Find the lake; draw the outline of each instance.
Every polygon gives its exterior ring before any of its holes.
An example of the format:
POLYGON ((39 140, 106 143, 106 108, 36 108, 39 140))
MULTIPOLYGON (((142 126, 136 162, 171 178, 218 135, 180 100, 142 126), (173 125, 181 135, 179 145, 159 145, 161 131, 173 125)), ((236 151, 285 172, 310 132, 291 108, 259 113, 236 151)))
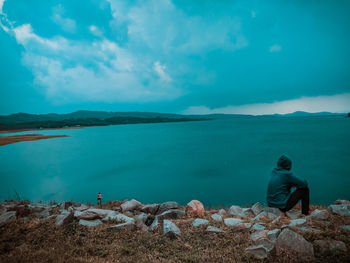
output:
POLYGON ((118 200, 134 198, 144 203, 162 202, 172 200, 184 204, 193 199, 201 200, 206 206, 227 206, 231 204, 247 205, 259 201, 265 203, 265 194, 270 173, 280 155, 285 153, 292 158, 294 175, 306 178, 311 190, 311 204, 328 204, 337 199, 350 199, 350 119, 342 116, 282 117, 250 117, 193 122, 123 125, 76 129, 36 131, 17 133, 22 134, 69 135, 69 137, 17 143, 0 147, 0 200, 14 198, 14 188, 23 199, 50 201, 72 200, 95 203, 98 191, 102 193, 103 200, 118 200))

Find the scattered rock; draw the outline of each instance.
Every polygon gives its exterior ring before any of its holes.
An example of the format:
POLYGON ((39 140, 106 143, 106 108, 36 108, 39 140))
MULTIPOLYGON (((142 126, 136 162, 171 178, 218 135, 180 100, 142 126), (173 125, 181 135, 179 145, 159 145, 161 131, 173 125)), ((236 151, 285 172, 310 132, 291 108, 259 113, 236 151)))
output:
POLYGON ((121 213, 115 211, 111 211, 113 212, 107 214, 102 220, 106 222, 106 221, 111 220, 115 220, 121 222, 126 222, 124 223, 130 222, 134 222, 134 218, 129 217, 121 213))
POLYGON ((169 220, 164 220, 163 223, 163 235, 167 236, 171 238, 176 238, 174 237, 179 236, 181 235, 181 231, 180 230, 174 223, 169 220))
POLYGON ((3 223, 8 222, 14 220, 16 220, 16 211, 7 211, 9 212, 5 212, 1 214, 0 219, 0 223, 3 223))
POLYGON ((110 229, 121 229, 134 230, 135 226, 135 223, 130 221, 130 222, 123 223, 111 226, 111 227, 108 228, 110 229))
POLYGON ((212 226, 208 226, 206 230, 206 231, 211 232, 222 233, 226 232, 224 231, 219 228, 212 226))
POLYGON ((318 220, 325 220, 329 218, 329 212, 326 210, 321 210, 317 209, 313 211, 310 216, 307 217, 313 219, 318 220))
POLYGON ((258 214, 258 215, 251 219, 253 221, 258 221, 263 217, 267 217, 267 212, 263 211, 262 212, 258 214))
POLYGON ((334 214, 337 214, 343 216, 350 216, 350 205, 346 204, 341 204, 337 205, 332 205, 328 206, 328 210, 334 214))
POLYGON ((222 220, 222 216, 216 213, 217 214, 212 214, 211 216, 212 220, 216 221, 217 222, 222 222, 223 218, 222 220))
POLYGON ((144 205, 141 210, 143 212, 149 214, 153 214, 153 215, 157 214, 158 211, 160 207, 160 204, 146 204, 148 205, 144 205))
POLYGON ((202 219, 198 218, 194 220, 192 224, 194 227, 197 227, 201 225, 208 224, 209 222, 208 220, 204 219, 202 219))
POLYGON ((274 214, 269 216, 271 216, 271 219, 273 215, 274 218, 280 216, 282 212, 277 208, 271 207, 263 207, 263 211, 267 212, 269 215, 269 213, 274 214))
POLYGON ((272 241, 272 242, 276 241, 277 238, 281 231, 281 230, 277 228, 267 232, 267 235, 268 239, 272 241))
POLYGON ((282 216, 279 216, 273 220, 272 223, 273 224, 278 223, 280 221, 281 217, 282 216))
POLYGON ((228 218, 224 219, 224 222, 226 226, 236 226, 243 223, 243 220, 235 218, 228 218))
POLYGON ((185 214, 185 212, 177 209, 174 209, 166 211, 161 214, 157 216, 159 220, 168 219, 176 219, 180 216, 186 215, 185 214))
POLYGON ((101 219, 101 217, 97 214, 91 211, 86 210, 86 211, 81 212, 79 211, 75 211, 74 213, 74 217, 80 220, 90 220, 101 219))
POLYGON ((267 238, 261 238, 255 241, 255 245, 261 245, 265 248, 267 252, 271 252, 273 249, 275 245, 274 242, 273 242, 267 238))
POLYGON ((149 227, 149 231, 156 231, 158 228, 159 224, 158 217, 155 217, 152 223, 149 227))
POLYGON ((333 240, 327 240, 329 241, 323 240, 316 240, 315 239, 314 244, 318 246, 323 253, 330 250, 338 250, 346 252, 347 249, 345 243, 341 241, 333 240))
POLYGON ((299 227, 296 229, 298 229, 304 232, 310 232, 317 233, 321 233, 321 230, 315 228, 305 227, 299 227))
POLYGON ((289 218, 293 219, 297 219, 301 216, 301 212, 296 210, 289 210, 291 211, 287 211, 286 214, 289 218))
POLYGON ((263 210, 261 204, 258 202, 254 204, 251 208, 252 212, 253 210, 254 215, 256 215, 260 214, 263 210))
POLYGON ((341 204, 350 205, 350 201, 348 200, 336 200, 334 204, 341 204))
POLYGON ((179 204, 175 202, 171 201, 170 202, 166 202, 161 204, 160 205, 158 212, 158 214, 164 213, 163 212, 171 209, 175 209, 179 208, 179 204))
POLYGON ((135 217, 135 219, 136 223, 140 222, 145 223, 148 217, 149 216, 145 213, 141 213, 139 214, 135 217))
POLYGON ((132 199, 132 200, 124 202, 121 206, 122 211, 125 212, 123 211, 128 211, 141 210, 142 206, 143 207, 142 203, 141 203, 138 201, 134 199, 132 199))
POLYGON ((205 212, 205 210, 203 204, 199 201, 197 200, 193 200, 189 202, 186 207, 186 212, 192 215, 198 217, 200 217, 204 216, 205 212))
POLYGON ((301 219, 297 219, 291 220, 289 226, 291 227, 305 225, 307 223, 306 219, 302 218, 301 219))
POLYGON ((73 203, 69 201, 70 202, 64 202, 60 204, 60 209, 63 210, 67 210, 71 205, 72 207, 73 203))
POLYGON ((253 225, 253 230, 259 230, 257 231, 261 230, 264 230, 265 228, 265 226, 261 225, 263 224, 257 223, 253 225))
POLYGON ((83 204, 79 205, 81 206, 75 207, 74 207, 76 211, 83 211, 89 209, 89 207, 87 205, 83 204))
POLYGON ((253 242, 256 242, 257 240, 265 238, 266 240, 268 231, 267 230, 263 230, 261 231, 257 231, 253 233, 252 233, 250 237, 253 242))
POLYGON ((284 252, 288 252, 288 254, 293 255, 294 255, 299 258, 304 259, 310 259, 314 257, 314 250, 312 244, 304 239, 303 236, 302 236, 295 232, 287 228, 285 228, 278 237, 276 243, 276 254, 277 256, 281 256, 284 252))
POLYGON ((79 219, 79 224, 84 226, 91 227, 95 227, 102 224, 102 221, 98 219, 94 220, 87 220, 81 219, 80 221, 79 219))
POLYGON ((245 217, 249 215, 252 215, 253 213, 253 211, 249 208, 241 208, 240 206, 236 206, 234 205, 230 207, 229 212, 230 215, 241 217, 245 217))
POLYGON ((64 225, 72 222, 74 218, 74 217, 73 213, 65 213, 61 214, 56 217, 55 224, 58 226, 64 225))
POLYGON ((344 225, 340 226, 341 228, 345 230, 350 231, 350 225, 344 225))
POLYGON ((245 249, 245 252, 252 255, 256 257, 256 258, 263 259, 267 258, 267 252, 266 248, 262 245, 254 245, 245 249))
POLYGON ((221 216, 225 216, 227 213, 225 209, 221 209, 216 213, 219 214, 221 216))

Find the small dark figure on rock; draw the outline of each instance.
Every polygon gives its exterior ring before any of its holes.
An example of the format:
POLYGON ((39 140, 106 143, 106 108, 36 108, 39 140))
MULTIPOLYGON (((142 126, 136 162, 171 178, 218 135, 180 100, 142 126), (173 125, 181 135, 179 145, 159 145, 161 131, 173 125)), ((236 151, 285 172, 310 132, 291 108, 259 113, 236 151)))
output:
POLYGON ((279 208, 282 212, 286 212, 293 208, 300 200, 302 204, 302 213, 307 216, 310 212, 309 207, 309 190, 307 182, 305 179, 301 179, 293 175, 291 171, 292 166, 292 162, 290 158, 286 155, 282 155, 279 159, 277 163, 277 168, 273 169, 269 182, 267 192, 267 202, 270 207, 274 207, 279 208), (296 190, 292 191, 293 187, 296 190))
POLYGON ((100 192, 99 191, 97 198, 97 203, 101 208, 102 204, 102 197, 100 192))

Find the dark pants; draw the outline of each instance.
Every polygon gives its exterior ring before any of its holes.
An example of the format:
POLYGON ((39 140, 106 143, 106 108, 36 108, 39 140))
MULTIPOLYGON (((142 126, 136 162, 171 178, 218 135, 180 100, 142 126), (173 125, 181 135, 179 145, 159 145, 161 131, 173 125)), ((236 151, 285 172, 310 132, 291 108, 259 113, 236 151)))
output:
POLYGON ((291 195, 287 202, 285 209, 281 209, 282 212, 286 212, 293 208, 301 199, 302 207, 302 213, 305 215, 307 215, 309 211, 309 188, 299 188, 301 189, 296 189, 291 195))
POLYGON ((97 204, 99 205, 103 205, 102 204, 101 198, 98 198, 97 200, 97 204))

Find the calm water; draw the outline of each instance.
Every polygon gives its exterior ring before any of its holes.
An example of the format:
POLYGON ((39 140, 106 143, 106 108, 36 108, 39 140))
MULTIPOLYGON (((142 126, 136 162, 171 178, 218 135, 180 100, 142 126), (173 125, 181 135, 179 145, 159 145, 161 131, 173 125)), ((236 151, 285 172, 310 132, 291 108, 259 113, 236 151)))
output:
POLYGON ((307 179, 311 188, 311 203, 327 204, 338 198, 350 200, 350 118, 338 117, 305 117, 275 118, 267 117, 180 123, 146 124, 100 127, 71 130, 56 130, 24 133, 59 134, 66 134, 72 137, 28 142, 22 142, 0 147, 0 199, 12 198, 15 188, 21 197, 33 200, 69 200, 95 202, 97 193, 102 192, 104 200, 128 199, 135 198, 145 203, 174 200, 184 204, 193 199, 199 199, 206 205, 250 204, 257 201, 265 202, 265 191, 270 172, 281 154, 286 153, 292 158, 294 174, 307 179))

